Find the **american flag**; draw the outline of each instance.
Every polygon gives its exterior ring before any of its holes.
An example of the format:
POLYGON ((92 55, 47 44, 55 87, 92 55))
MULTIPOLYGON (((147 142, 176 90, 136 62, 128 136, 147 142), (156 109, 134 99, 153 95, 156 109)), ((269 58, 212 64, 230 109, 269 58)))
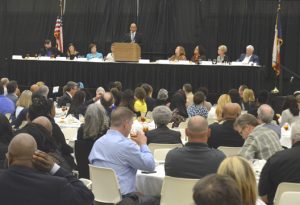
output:
POLYGON ((64 51, 63 44, 63 26, 61 17, 58 16, 56 22, 54 32, 54 36, 56 40, 56 46, 59 51, 62 52, 64 51))
POLYGON ((280 48, 283 42, 282 35, 282 28, 280 15, 281 13, 281 4, 280 6, 281 0, 279 0, 278 3, 277 15, 276 19, 275 30, 274 42, 273 47, 272 62, 272 66, 275 72, 276 76, 279 76, 280 74, 281 69, 280 68, 280 48))

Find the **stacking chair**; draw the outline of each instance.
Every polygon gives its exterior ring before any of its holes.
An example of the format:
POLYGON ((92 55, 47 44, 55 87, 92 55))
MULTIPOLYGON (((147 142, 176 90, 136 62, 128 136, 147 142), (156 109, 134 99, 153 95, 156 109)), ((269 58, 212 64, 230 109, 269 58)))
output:
POLYGON ((193 196, 193 188, 196 183, 199 179, 194 179, 178 178, 166 176, 164 179, 162 188, 161 193, 161 200, 160 205, 174 205, 178 204, 183 205, 187 205, 194 204, 192 194, 193 196))
MULTIPOLYGON (((274 199, 274 205, 279 205, 279 202, 283 193, 286 192, 300 192, 300 183, 293 183, 283 182, 278 185, 276 193, 274 199)), ((297 201, 298 203, 299 205, 299 201, 297 201)), ((289 205, 291 204, 286 204, 289 205)))
POLYGON ((284 192, 281 196, 278 204, 281 205, 299 205, 300 197, 300 192, 284 192))
POLYGON ((178 147, 182 147, 182 144, 162 144, 154 143, 150 143, 148 146, 151 152, 154 153, 154 150, 157 149, 173 149, 178 147))
POLYGON ((96 202, 107 203, 117 204, 118 203, 122 200, 119 183, 116 175, 113 169, 108 168, 98 167, 91 165, 89 165, 90 174, 90 178, 92 182, 92 191, 94 195, 95 199, 96 202))
POLYGON ((88 179, 82 178, 78 179, 82 182, 83 182, 83 183, 87 188, 91 190, 92 186, 92 181, 88 179))
POLYGON ((232 156, 234 156, 238 154, 238 153, 241 149, 241 147, 233 147, 219 146, 218 149, 219 150, 223 152, 227 157, 232 156))
POLYGON ((165 162, 165 160, 167 153, 172 149, 168 148, 163 148, 165 149, 155 149, 154 152, 154 160, 158 162, 165 162))

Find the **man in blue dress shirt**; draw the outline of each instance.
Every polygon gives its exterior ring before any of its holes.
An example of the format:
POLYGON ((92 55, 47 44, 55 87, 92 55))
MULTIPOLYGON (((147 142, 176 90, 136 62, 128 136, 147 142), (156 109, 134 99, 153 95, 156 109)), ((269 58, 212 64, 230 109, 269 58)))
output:
POLYGON ((9 114, 13 115, 15 111, 15 107, 14 103, 10 99, 5 96, 4 95, 4 88, 2 84, 0 82, 0 113, 4 115, 9 114))
POLYGON ((123 197, 124 204, 155 204, 157 203, 155 199, 148 197, 141 196, 135 193, 135 182, 137 170, 153 171, 155 168, 154 158, 147 145, 147 139, 143 132, 138 132, 135 137, 128 138, 132 127, 134 113, 125 107, 120 107, 112 112, 111 119, 111 127, 106 134, 97 140, 94 145, 89 156, 90 163, 96 166, 112 168, 116 173, 120 185, 121 193, 123 197))

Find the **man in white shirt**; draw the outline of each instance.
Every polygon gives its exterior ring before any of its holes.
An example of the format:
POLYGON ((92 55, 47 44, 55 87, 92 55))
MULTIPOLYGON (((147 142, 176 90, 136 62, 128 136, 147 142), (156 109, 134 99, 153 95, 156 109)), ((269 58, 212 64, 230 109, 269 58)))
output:
POLYGON ((246 53, 241 54, 239 59, 238 60, 238 61, 243 63, 244 64, 253 64, 251 63, 258 65, 259 65, 259 59, 257 55, 253 54, 254 52, 254 47, 252 45, 248 45, 246 48, 246 53))

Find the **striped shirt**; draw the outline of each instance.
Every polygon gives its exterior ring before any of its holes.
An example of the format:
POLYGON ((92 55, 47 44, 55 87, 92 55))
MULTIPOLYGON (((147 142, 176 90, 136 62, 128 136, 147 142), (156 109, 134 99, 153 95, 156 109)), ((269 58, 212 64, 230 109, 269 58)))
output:
POLYGON ((266 160, 278 151, 283 150, 282 146, 281 145, 277 133, 272 130, 261 125, 255 127, 251 133, 250 133, 243 146, 239 153, 239 155, 240 155, 248 159, 262 159, 266 160))

